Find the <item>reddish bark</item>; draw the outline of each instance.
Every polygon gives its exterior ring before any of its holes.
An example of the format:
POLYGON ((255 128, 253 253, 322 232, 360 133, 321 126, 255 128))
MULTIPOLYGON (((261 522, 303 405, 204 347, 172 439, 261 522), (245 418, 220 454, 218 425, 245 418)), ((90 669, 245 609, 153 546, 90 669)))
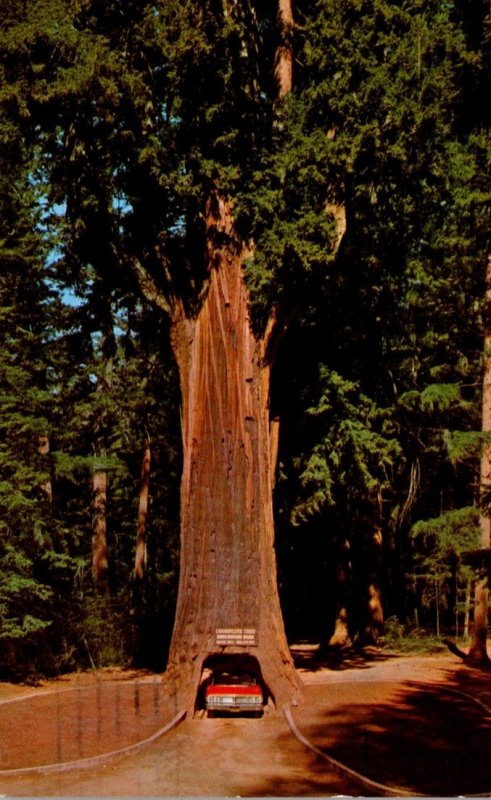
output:
POLYGON ((92 575, 95 583, 101 588, 105 588, 108 577, 108 557, 106 525, 107 483, 107 470, 97 469, 93 473, 93 524, 92 547, 92 575))
POLYGON ((351 639, 349 634, 348 623, 349 617, 347 607, 338 604, 336 611, 336 614, 334 631, 329 640, 329 647, 336 648, 343 648, 351 646, 351 639))
MULTIPOLYGON (((40 434, 38 440, 38 450, 41 455, 49 455, 50 449, 50 444, 49 437, 44 434, 40 434)), ((41 484, 41 488, 51 506, 53 499, 53 492, 51 479, 49 476, 48 479, 41 484)))
POLYGON ((381 519, 382 515, 382 498, 380 492, 373 500, 376 518, 368 521, 369 527, 365 550, 366 591, 365 600, 365 621, 361 636, 363 644, 376 644, 383 630, 384 620, 381 585, 382 563, 382 550, 383 540, 381 519))
POLYGON ((270 461, 272 480, 273 487, 275 483, 276 470, 278 455, 279 442, 280 426, 280 419, 276 417, 270 421, 270 461))
POLYGON ((278 99, 282 99, 291 91, 293 74, 293 50, 292 37, 294 25, 291 0, 279 0, 278 5, 277 26, 279 41, 275 56, 275 76, 277 87, 277 93, 278 99))
POLYGON ((147 561, 146 537, 149 505, 149 486, 151 459, 151 450, 150 441, 145 442, 141 471, 140 482, 139 506, 138 513, 136 547, 135 554, 134 577, 138 580, 142 580, 145 574, 147 561))
POLYGON ((370 583, 367 588, 367 598, 366 605, 368 618, 363 631, 363 644, 376 644, 382 632, 384 623, 381 590, 377 579, 370 583))
POLYGON ((348 608, 350 601, 351 562, 349 541, 345 538, 339 545, 336 569, 336 581, 337 599, 335 617, 335 624, 334 631, 331 636, 328 643, 328 647, 339 648, 347 647, 352 644, 349 629, 349 613, 348 608))
POLYGON ((489 599, 488 578, 486 577, 476 582, 476 586, 474 600, 474 610, 473 629, 471 645, 468 654, 466 658, 466 662, 478 666, 487 666, 489 663, 489 657, 487 651, 488 613, 489 599))
MULTIPOLYGON (((262 336, 255 337, 248 311, 249 299, 244 277, 244 262, 252 256, 252 244, 237 239, 230 204, 217 197, 210 199, 205 214, 208 244, 204 259, 208 282, 198 312, 192 317, 177 296, 165 297, 146 270, 136 261, 133 266, 135 275, 146 297, 171 316, 171 344, 179 369, 182 399, 183 467, 181 486, 181 541, 180 574, 175 622, 166 676, 179 704, 193 711, 204 663, 213 656, 254 656, 273 701, 279 706, 299 700, 302 686, 294 667, 285 636, 277 586, 272 496, 277 450, 278 426, 269 421, 270 347, 275 321, 273 315, 262 336), (253 630, 253 646, 218 643, 217 629, 253 630)), ((278 99, 283 98, 292 88, 293 38, 292 0, 279 0, 278 11, 279 42, 275 60, 278 99)))
MULTIPOLYGON (((489 601, 488 576, 477 581, 475 591, 474 618, 472 641, 466 661, 478 665, 489 665, 489 658, 487 651, 488 613, 489 601)), ((482 429, 485 434, 491 432, 491 256, 487 261, 486 282, 486 297, 483 376, 482 409, 482 429)), ((481 460, 481 495, 484 503, 488 506, 491 493, 491 446, 490 442, 484 442, 481 460)), ((489 549, 491 542, 491 521, 488 508, 481 510, 480 525, 480 547, 489 549)))
POLYGON ((251 246, 236 240, 230 206, 219 199, 207 209, 209 282, 207 294, 195 319, 185 315, 181 306, 174 311, 171 338, 180 373, 182 399, 183 469, 181 489, 181 564, 176 617, 167 672, 186 707, 193 708, 204 661, 212 655, 253 655, 259 663, 264 680, 276 704, 293 701, 298 694, 299 683, 286 641, 277 590, 272 499, 274 447, 270 434, 269 405, 270 364, 268 354, 273 322, 259 339, 253 334, 248 311, 248 295, 244 280, 243 263, 251 254, 251 246), (217 629, 254 629, 256 641, 252 647, 217 644, 217 629), (214 248, 211 242, 215 233, 221 234, 222 245, 214 248))

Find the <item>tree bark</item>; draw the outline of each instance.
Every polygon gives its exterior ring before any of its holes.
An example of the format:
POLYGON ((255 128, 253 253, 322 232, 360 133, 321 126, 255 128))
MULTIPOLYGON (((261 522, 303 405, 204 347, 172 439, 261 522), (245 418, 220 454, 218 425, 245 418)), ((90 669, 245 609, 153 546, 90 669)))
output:
POLYGON ((107 588, 108 576, 108 556, 106 522, 107 488, 107 470, 96 468, 93 473, 92 483, 93 491, 93 524, 92 547, 92 573, 93 579, 98 588, 103 589, 107 588))
POLYGON ((342 543, 339 543, 336 570, 336 589, 337 601, 336 606, 334 631, 331 636, 328 643, 328 647, 339 648, 349 647, 352 643, 349 628, 349 613, 348 609, 351 602, 351 562, 350 545, 348 539, 344 539, 342 543))
POLYGON ((275 76, 277 88, 277 97, 281 100, 291 91, 293 75, 293 46, 292 37, 294 25, 291 0, 279 0, 278 4, 277 25, 279 42, 276 49, 275 60, 275 76))
POLYGON ((338 604, 336 611, 335 624, 334 631, 329 640, 328 644, 330 648, 342 649, 350 646, 352 642, 350 637, 348 624, 349 620, 349 615, 346 607, 338 604))
POLYGON ((183 468, 181 488, 181 558, 177 608, 167 673, 181 704, 192 712, 204 663, 210 656, 255 656, 272 701, 278 706, 298 700, 300 687, 285 636, 277 588, 272 497, 274 457, 269 416, 270 359, 268 350, 274 325, 273 318, 261 338, 254 336, 248 310, 248 293, 244 282, 243 263, 252 253, 251 246, 236 239, 230 205, 216 197, 206 210, 209 280, 206 296, 195 318, 185 314, 182 306, 175 307, 170 336, 179 369, 182 398, 183 468))
MULTIPOLYGON (((49 437, 44 434, 40 434, 38 440, 38 450, 41 456, 48 456, 50 452, 50 444, 49 437)), ((48 477, 46 481, 41 484, 41 488, 51 508, 53 499, 53 491, 51 477, 48 477)))
POLYGON ((470 577, 467 581, 465 599, 464 624, 463 635, 465 639, 469 634, 470 612, 471 603, 472 591, 472 580, 470 577))
POLYGON ((145 441, 141 470, 137 532, 134 570, 134 576, 136 580, 143 580, 146 571, 147 555, 146 539, 149 504, 149 485, 151 461, 151 446, 149 441, 145 441))
POLYGON ((366 645, 371 644, 376 644, 383 630, 384 620, 381 585, 382 557, 382 547, 383 543, 381 518, 382 512, 382 499, 380 493, 374 501, 376 508, 376 519, 369 521, 369 531, 367 537, 365 553, 366 580, 365 611, 365 623, 361 632, 362 643, 366 645))
POLYGON ((435 611, 436 633, 437 637, 441 636, 440 635, 440 602, 439 583, 437 577, 434 582, 435 584, 435 611))
POLYGON ((367 614, 368 618, 363 631, 363 645, 377 644, 383 629, 384 623, 382 599, 380 587, 377 579, 369 583, 367 590, 367 614))
MULTIPOLYGON (((488 613, 489 602, 488 577, 487 575, 476 582, 474 602, 474 614, 472 640, 467 658, 468 662, 477 665, 489 666, 489 657, 487 653, 488 613)), ((491 255, 487 260, 486 277, 486 289, 484 323, 485 327, 484 344, 484 358, 482 404, 482 431, 486 434, 491 434, 491 255)), ((491 542, 491 522, 489 509, 491 494, 491 442, 485 440, 483 444, 480 473, 481 508, 480 525, 480 547, 489 549, 491 542)))

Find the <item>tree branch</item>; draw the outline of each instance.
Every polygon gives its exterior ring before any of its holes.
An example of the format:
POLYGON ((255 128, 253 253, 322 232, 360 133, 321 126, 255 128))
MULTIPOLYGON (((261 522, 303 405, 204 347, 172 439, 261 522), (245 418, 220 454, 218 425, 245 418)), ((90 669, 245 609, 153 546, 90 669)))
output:
POLYGON ((272 364, 280 341, 282 337, 285 333, 287 328, 287 320, 279 317, 277 308, 273 307, 271 311, 263 333, 260 342, 261 351, 260 349, 261 358, 264 363, 272 364))
POLYGON ((163 311, 171 317, 173 309, 173 304, 160 288, 157 285, 155 281, 146 269, 142 265, 138 259, 135 258, 131 260, 130 265, 141 292, 147 301, 155 307, 163 311))

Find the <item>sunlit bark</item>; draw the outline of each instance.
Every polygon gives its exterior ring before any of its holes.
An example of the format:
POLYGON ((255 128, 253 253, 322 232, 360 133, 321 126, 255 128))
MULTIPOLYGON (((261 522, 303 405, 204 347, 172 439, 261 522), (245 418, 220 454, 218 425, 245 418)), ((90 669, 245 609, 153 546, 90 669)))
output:
POLYGON ((195 319, 185 316, 182 309, 173 317, 172 342, 180 373, 182 400, 183 472, 181 488, 181 550, 180 577, 175 626, 170 650, 168 675, 173 678, 178 693, 189 707, 194 701, 203 663, 208 656, 219 654, 240 655, 248 652, 257 658, 264 680, 276 704, 293 701, 298 693, 299 683, 286 642, 277 589, 272 498, 274 450, 269 417, 270 362, 267 353, 274 327, 273 319, 261 338, 252 332, 243 272, 244 260, 252 255, 250 245, 236 240, 230 208, 221 198, 208 205, 207 223, 210 233, 209 258, 210 280, 207 295, 195 319), (256 639, 253 647, 217 645, 217 629, 252 630, 256 639), (220 247, 210 245, 216 231, 224 235, 220 247))
POLYGON ((291 0, 279 0, 278 5, 277 27, 278 33, 279 43, 276 50, 275 61, 275 75, 277 87, 277 93, 278 99, 282 99, 291 91, 293 76, 293 16, 291 0))
MULTIPOLYGON (((50 444, 49 437, 44 434, 39 436, 38 443, 39 441, 38 447, 39 453, 43 456, 48 456, 50 451, 50 444)), ((53 491, 52 482, 50 477, 45 481, 41 484, 41 488, 46 497, 50 506, 52 505, 53 499, 53 491)))
POLYGON ((92 574, 94 581, 99 588, 106 588, 108 577, 108 556, 106 522, 107 488, 108 481, 106 469, 96 469, 93 473, 92 485, 93 493, 93 524, 92 547, 92 574))
POLYGON ((151 450, 150 441, 145 442, 141 469, 140 482, 139 504, 138 513, 134 573, 135 579, 142 580, 146 572, 147 558, 147 550, 146 541, 149 506, 149 487, 151 460, 151 450))
MULTIPOLYGON (((489 657, 487 651, 488 614, 489 602, 488 575, 480 578, 476 584, 474 600, 474 614, 472 640, 467 659, 469 663, 485 665, 489 664, 489 657)), ((486 292, 484 354, 482 405, 482 429, 485 434, 491 434, 491 256, 487 261, 486 282, 486 292)), ((491 443, 484 440, 481 461, 481 498, 482 506, 480 520, 480 547, 489 549, 491 542, 491 521, 489 508, 491 500, 491 443)))
POLYGON ((382 597, 381 580, 383 559, 382 555, 383 537, 381 520, 382 512, 382 498, 380 492, 373 500, 375 519, 369 521, 369 527, 366 540, 364 560, 365 582, 365 618, 361 638, 363 644, 376 644, 383 630, 384 618, 382 597))
POLYGON ((345 539, 339 546, 337 557, 336 572, 336 604, 334 630, 328 642, 329 647, 338 648, 349 647, 352 643, 349 630, 349 613, 351 586, 351 561, 349 540, 345 539))

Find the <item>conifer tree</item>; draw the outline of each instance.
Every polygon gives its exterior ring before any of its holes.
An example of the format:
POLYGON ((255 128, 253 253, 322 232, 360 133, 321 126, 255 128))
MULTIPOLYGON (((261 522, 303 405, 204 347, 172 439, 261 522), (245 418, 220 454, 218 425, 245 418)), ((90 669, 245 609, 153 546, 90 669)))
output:
POLYGON ((410 520, 439 511, 445 491, 445 510, 473 503, 478 419, 477 387, 480 293, 479 262, 483 251, 474 234, 476 196, 471 184, 483 163, 479 145, 462 134, 462 107, 466 93, 464 78, 479 68, 460 19, 439 4, 405 3, 397 7, 381 2, 336 5, 325 2, 309 17, 298 79, 303 90, 296 115, 302 126, 304 150, 311 161, 309 179, 328 169, 331 203, 344 205, 347 226, 336 257, 323 283, 324 310, 303 318, 303 346, 288 341, 292 353, 300 353, 301 416, 307 404, 311 421, 299 420, 289 428, 290 442, 299 447, 281 455, 294 460, 283 467, 289 478, 284 489, 292 494, 294 474, 298 476, 296 501, 286 498, 295 522, 310 519, 310 529, 321 526, 336 544, 329 552, 343 582, 338 597, 339 619, 333 622, 336 642, 363 637, 368 607, 360 612, 359 602, 364 593, 373 600, 372 577, 356 573, 368 563, 378 566, 378 582, 390 607, 406 616, 410 610, 404 586, 405 573, 411 570, 410 520), (467 442, 467 457, 459 461, 454 481, 447 446, 461 438, 467 442), (369 556, 363 544, 383 533, 383 563, 374 548, 369 556), (358 446, 341 433, 348 426, 358 433, 358 446), (313 359, 310 375, 305 367, 308 355, 313 359))
POLYGON ((0 501, 2 534, 0 548, 0 672, 10 676, 21 676, 27 672, 35 672, 42 664, 49 669, 52 665, 42 645, 44 636, 49 639, 53 590, 49 580, 50 562, 55 560, 53 549, 56 532, 53 528, 50 460, 49 456, 50 408, 52 404, 47 377, 48 356, 46 350, 47 339, 52 322, 48 289, 43 279, 43 255, 45 250, 39 229, 40 217, 33 210, 36 193, 29 180, 29 161, 23 148, 23 137, 18 128, 4 119, 0 127, 3 145, 0 160, 0 333, 0 501))
POLYGON ((466 43, 447 6, 410 0, 396 6, 383 0, 341 3, 177 2, 131 4, 29 0, 27 16, 16 2, 3 11, 1 106, 33 145, 47 189, 47 207, 66 211, 60 227, 63 279, 76 288, 93 281, 92 303, 100 335, 104 316, 96 301, 130 309, 138 293, 161 314, 179 371, 182 408, 181 557, 180 584, 169 670, 181 701, 192 708, 203 663, 221 653, 241 656, 240 630, 251 629, 251 646, 271 694, 278 703, 294 699, 299 686, 284 636, 276 584, 272 498, 277 425, 271 425, 269 384, 278 345, 295 315, 310 326, 328 306, 331 318, 318 327, 313 372, 318 377, 310 397, 310 448, 296 454, 300 488, 296 518, 318 509, 334 509, 340 543, 349 542, 359 567, 367 551, 370 569, 353 569, 350 578, 358 607, 351 632, 375 635, 381 623, 379 559, 383 502, 391 501, 396 528, 408 512, 407 483, 424 457, 415 430, 437 394, 452 408, 456 397, 453 378, 468 368, 446 361, 454 341, 444 335, 444 322, 452 317, 459 294, 446 263, 448 249, 438 237, 455 202, 454 167, 463 165, 467 151, 456 135, 455 116, 462 90, 462 70, 469 65, 466 43), (434 303, 443 290, 450 291, 448 304, 438 303, 436 336, 421 298, 434 303), (240 639, 219 645, 219 630, 233 629, 240 639))

